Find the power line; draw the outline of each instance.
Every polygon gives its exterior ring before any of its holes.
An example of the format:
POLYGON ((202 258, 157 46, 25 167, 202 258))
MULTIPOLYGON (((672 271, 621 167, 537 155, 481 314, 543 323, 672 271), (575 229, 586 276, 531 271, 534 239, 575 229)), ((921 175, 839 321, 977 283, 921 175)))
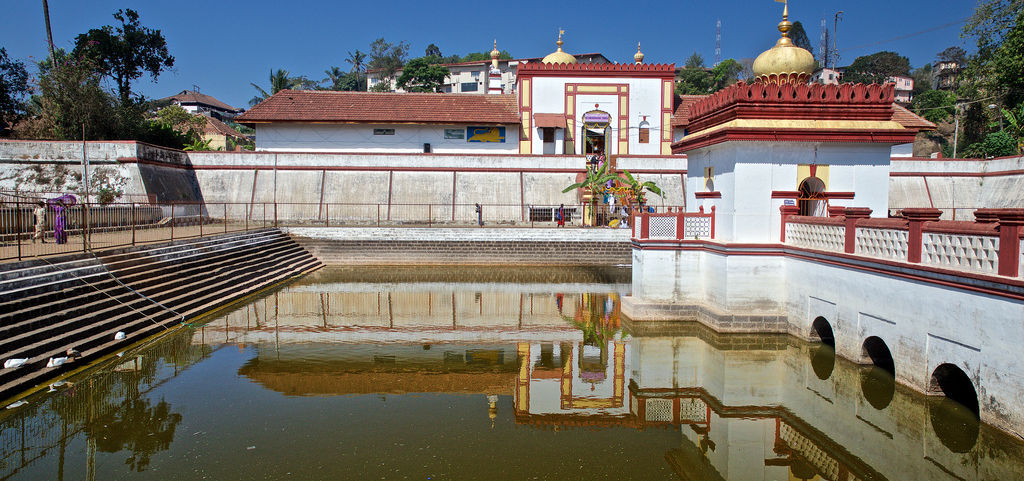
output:
POLYGON ((968 17, 949 23, 912 33, 891 38, 851 47, 847 47, 847 50, 855 50, 869 47, 895 41, 905 39, 943 29, 956 25, 965 23, 970 18, 968 17))

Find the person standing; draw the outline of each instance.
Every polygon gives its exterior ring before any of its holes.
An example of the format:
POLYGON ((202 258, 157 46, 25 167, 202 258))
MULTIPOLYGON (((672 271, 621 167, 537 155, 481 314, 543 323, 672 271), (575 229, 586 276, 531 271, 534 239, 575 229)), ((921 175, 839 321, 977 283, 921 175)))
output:
POLYGON ((475 211, 478 217, 478 224, 481 228, 484 225, 482 219, 482 208, 480 204, 476 202, 475 207, 475 211))
POLYGON ((35 230, 32 239, 34 245, 38 239, 41 243, 45 243, 46 212, 45 202, 39 201, 36 207, 33 211, 35 230))
POLYGON ((561 204, 556 212, 556 219, 558 227, 565 227, 565 217, 564 204, 565 203, 561 204))

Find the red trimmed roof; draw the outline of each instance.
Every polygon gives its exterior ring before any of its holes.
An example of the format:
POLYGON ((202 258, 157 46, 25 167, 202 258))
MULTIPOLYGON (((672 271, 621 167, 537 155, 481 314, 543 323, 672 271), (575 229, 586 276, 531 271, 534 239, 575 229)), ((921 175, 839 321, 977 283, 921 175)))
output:
POLYGON ((520 120, 515 95, 476 95, 433 93, 391 93, 282 90, 236 118, 237 122, 343 122, 384 123, 439 123, 518 124, 520 120))
POLYGON ((893 120, 901 124, 906 128, 910 129, 925 130, 930 130, 935 129, 936 125, 901 106, 897 104, 893 104, 893 120))
POLYGON ((560 63, 547 64, 542 62, 533 62, 519 65, 518 75, 524 75, 539 72, 565 71, 572 72, 595 72, 653 73, 668 74, 674 76, 675 70, 675 64, 647 64, 625 63, 576 63, 572 64, 560 63))
POLYGON ((674 99, 674 109, 671 124, 674 128, 680 126, 684 127, 689 124, 689 117, 690 107, 707 96, 705 95, 684 95, 680 96, 676 95, 674 99))
POLYGON ((185 90, 180 93, 159 100, 174 100, 180 103, 203 104, 223 110, 235 112, 242 110, 231 106, 211 96, 188 90, 185 90))
POLYGON ((246 138, 244 134, 242 134, 225 123, 215 118, 204 116, 206 120, 206 123, 203 130, 205 134, 215 134, 224 135, 228 137, 239 138, 243 139, 246 138))

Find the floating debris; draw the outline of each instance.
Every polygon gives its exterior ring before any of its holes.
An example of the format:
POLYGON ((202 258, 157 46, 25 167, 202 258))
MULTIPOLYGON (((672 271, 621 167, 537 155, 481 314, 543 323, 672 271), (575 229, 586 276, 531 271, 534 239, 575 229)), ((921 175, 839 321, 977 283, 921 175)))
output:
POLYGON ((13 409, 28 404, 25 400, 20 400, 10 404, 5 408, 8 409, 13 409))
POLYGON ((114 339, 117 340, 122 340, 126 338, 126 336, 125 332, 121 331, 119 331, 115 334, 114 339))

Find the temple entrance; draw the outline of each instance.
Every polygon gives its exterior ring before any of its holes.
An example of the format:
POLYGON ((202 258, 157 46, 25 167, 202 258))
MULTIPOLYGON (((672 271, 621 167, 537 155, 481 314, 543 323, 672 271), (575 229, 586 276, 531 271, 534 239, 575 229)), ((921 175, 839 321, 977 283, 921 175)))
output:
POLYGON ((611 116, 605 112, 597 110, 593 110, 585 113, 583 117, 582 135, 583 143, 583 154, 601 154, 606 155, 610 154, 608 146, 610 123, 611 116))
POLYGON ((828 216, 828 205, 827 200, 824 195, 825 185, 823 181, 817 177, 809 177, 800 183, 799 190, 800 196, 798 201, 799 215, 804 216, 828 216))

